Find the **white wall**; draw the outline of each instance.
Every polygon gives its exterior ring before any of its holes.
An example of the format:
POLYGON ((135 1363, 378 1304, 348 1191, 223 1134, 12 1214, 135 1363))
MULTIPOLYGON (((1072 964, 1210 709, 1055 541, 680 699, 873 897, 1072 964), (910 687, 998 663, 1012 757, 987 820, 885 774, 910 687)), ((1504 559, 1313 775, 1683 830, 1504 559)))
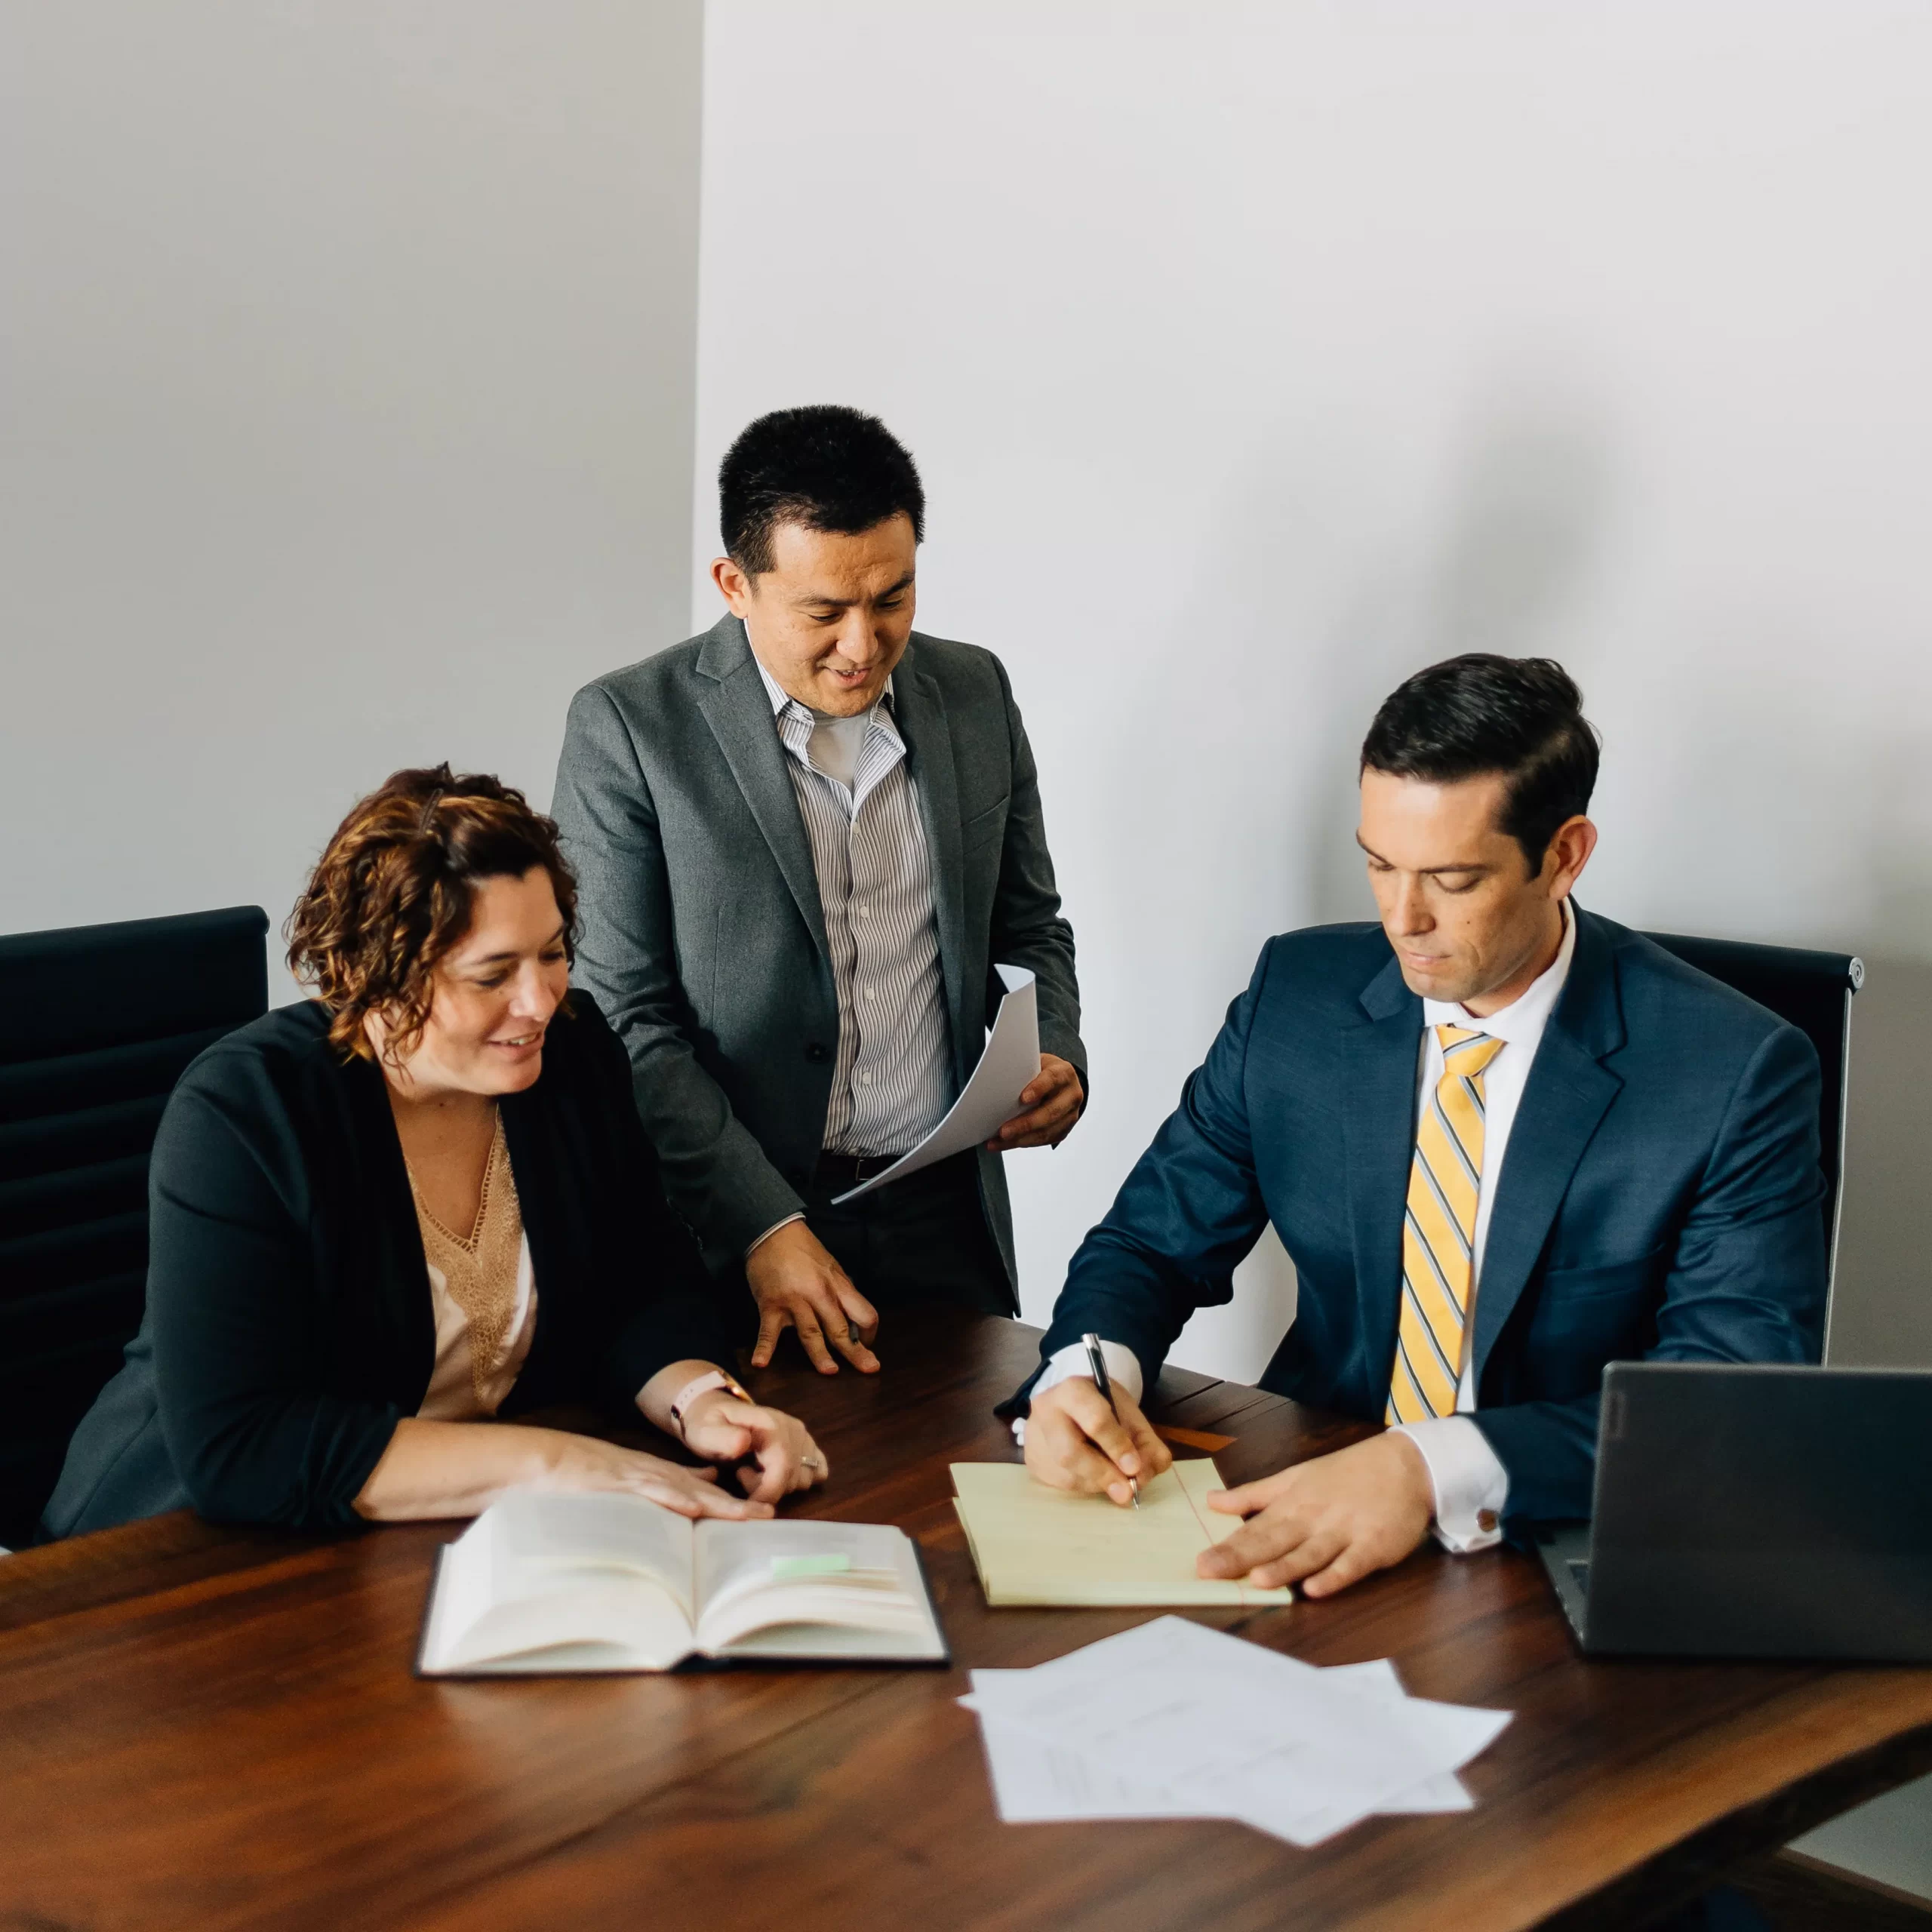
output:
POLYGON ((687 603, 701 13, 698 0, 408 0, 0 1, 0 931, 259 901, 278 926, 319 846, 352 800, 400 764, 441 759, 498 772, 547 802, 570 692, 679 631, 687 603))
MULTIPOLYGON (((1884 1120, 1887 1142, 1855 1147, 1843 1275, 1860 1353, 1932 1352, 1932 1298, 1912 1214, 1928 1143, 1932 921, 1932 577, 1924 563, 1932 515, 1932 251, 1921 206, 1932 143, 1923 97, 1932 14, 1908 5, 1395 4, 894 4, 894 0, 712 0, 708 10, 697 432, 697 561, 715 545, 712 472, 730 436, 765 408, 837 399, 880 411, 920 458, 931 498, 921 624, 995 648, 1009 663, 1040 758, 1053 844, 1080 946, 1096 1092, 1091 1115, 1063 1149, 1012 1162, 1028 1312, 1048 1307, 1066 1258, 1166 1109, 1269 932, 1371 910, 1352 844, 1354 751, 1377 700, 1411 669, 1466 647, 1555 654, 1577 673, 1608 743, 1589 903, 1636 924, 1847 947, 1871 962, 1853 1121, 1884 1120)), ((1253 1374, 1285 1320, 1285 1281, 1271 1263, 1244 1307, 1192 1324, 1179 1360, 1253 1374)))

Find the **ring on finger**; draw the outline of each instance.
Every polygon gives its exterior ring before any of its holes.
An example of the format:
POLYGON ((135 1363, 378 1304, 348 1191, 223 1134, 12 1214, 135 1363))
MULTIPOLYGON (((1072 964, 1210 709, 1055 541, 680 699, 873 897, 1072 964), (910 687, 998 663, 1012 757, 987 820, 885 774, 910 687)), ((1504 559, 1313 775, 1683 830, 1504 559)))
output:
POLYGON ((801 1465, 804 1467, 823 1471, 826 1466, 823 1459, 819 1454, 814 1453, 804 1454, 801 1458, 801 1465))

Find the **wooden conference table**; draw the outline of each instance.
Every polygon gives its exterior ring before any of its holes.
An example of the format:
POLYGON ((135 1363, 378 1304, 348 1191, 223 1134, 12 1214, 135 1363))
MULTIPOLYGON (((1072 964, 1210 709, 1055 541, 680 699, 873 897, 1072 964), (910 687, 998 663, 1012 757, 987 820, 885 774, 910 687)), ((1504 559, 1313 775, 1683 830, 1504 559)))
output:
MULTIPOLYGON (((1459 1561, 1429 1551, 1327 1603, 1192 1614, 1320 1665, 1392 1656, 1414 1694, 1515 1710, 1516 1720, 1465 1774, 1479 1802, 1469 1814, 1373 1820, 1310 1852, 1228 1823, 1001 1826, 995 1815, 974 1718, 955 1704, 971 1666, 1032 1666, 1157 1613, 988 1611, 950 1506, 947 1463, 1012 1453, 990 1410, 1034 1358, 1038 1331, 1007 1322, 898 1314, 886 1326, 880 1377, 820 1378, 798 1362, 754 1377, 757 1392, 808 1418, 834 1476, 808 1512, 900 1524, 918 1538, 955 1656, 952 1671, 804 1670, 491 1682, 420 1681, 410 1669, 432 1555, 452 1525, 395 1527, 333 1540, 213 1529, 184 1513, 0 1560, 0 1928, 447 1928, 476 1932, 638 1927, 802 1932, 820 1927, 1145 1928, 1626 1927, 1850 1804, 1932 1767, 1932 1670, 1581 1660, 1535 1561, 1511 1551, 1459 1561)), ((1362 1432, 1251 1389, 1171 1372, 1155 1407, 1167 1420, 1237 1438, 1219 1466, 1237 1481, 1362 1432)))

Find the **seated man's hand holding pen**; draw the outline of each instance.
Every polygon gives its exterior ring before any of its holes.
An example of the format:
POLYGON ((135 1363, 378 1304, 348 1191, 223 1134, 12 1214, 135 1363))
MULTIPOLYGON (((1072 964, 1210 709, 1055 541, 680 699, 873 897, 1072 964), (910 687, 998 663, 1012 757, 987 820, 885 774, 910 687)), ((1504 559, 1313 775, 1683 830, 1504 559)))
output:
POLYGON ((1168 1469, 1174 1459, 1124 1386, 1116 1380, 1112 1388, 1112 1404, 1091 1377, 1075 1375, 1034 1397, 1026 1429, 1025 1462, 1030 1475, 1045 1485, 1083 1494, 1103 1494, 1123 1508, 1133 1505, 1137 1484, 1168 1469))

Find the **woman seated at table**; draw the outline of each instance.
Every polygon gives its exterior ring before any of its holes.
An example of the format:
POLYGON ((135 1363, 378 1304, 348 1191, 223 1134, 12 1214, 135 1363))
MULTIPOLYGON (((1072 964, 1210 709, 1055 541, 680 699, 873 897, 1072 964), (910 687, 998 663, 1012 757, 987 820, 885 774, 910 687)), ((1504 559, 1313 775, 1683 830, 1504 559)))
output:
POLYGON ((493 777, 453 776, 447 768, 401 772, 353 809, 329 843, 289 923, 289 964, 317 997, 272 1012, 219 1041, 190 1066, 169 1100, 152 1153, 147 1314, 122 1370, 77 1429, 44 1527, 62 1537, 191 1504, 211 1518, 313 1528, 474 1514, 512 1485, 632 1492, 688 1516, 765 1517, 783 1495, 824 1478, 827 1464, 797 1419, 752 1402, 724 1368, 731 1341, 693 1238, 669 1208, 635 1104, 626 1053, 589 999, 567 990, 576 894, 552 823, 493 777), (740 1497, 699 1470, 574 1432, 483 1420, 589 1402, 646 1418, 715 1465, 747 1461, 740 1497))

